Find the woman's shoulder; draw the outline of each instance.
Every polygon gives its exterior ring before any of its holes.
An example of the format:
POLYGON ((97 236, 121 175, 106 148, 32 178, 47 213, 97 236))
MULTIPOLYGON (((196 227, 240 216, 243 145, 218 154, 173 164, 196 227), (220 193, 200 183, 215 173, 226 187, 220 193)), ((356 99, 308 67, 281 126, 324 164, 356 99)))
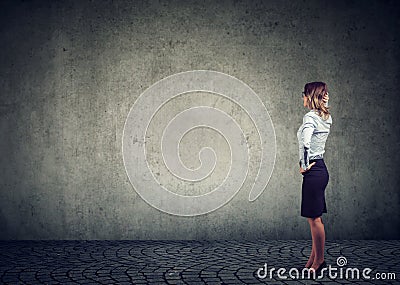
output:
POLYGON ((310 114, 318 116, 318 115, 320 111, 321 110, 316 109, 312 109, 306 114, 310 113, 310 114))
POLYGON ((305 114, 303 118, 311 117, 312 118, 318 120, 322 120, 328 123, 332 123, 332 117, 330 113, 329 116, 325 121, 321 116, 319 116, 318 110, 314 109, 313 109, 311 110, 305 114))
POLYGON ((318 111, 313 109, 314 110, 311 110, 304 115, 304 117, 314 117, 314 118, 318 117, 318 111))

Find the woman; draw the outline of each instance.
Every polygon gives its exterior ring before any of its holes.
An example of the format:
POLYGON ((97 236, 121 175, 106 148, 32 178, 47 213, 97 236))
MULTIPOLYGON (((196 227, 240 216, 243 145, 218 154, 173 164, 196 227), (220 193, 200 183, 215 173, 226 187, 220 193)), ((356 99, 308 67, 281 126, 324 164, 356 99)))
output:
POLYGON ((329 99, 327 85, 323 82, 313 82, 305 84, 303 95, 303 106, 311 110, 303 116, 303 123, 298 130, 297 135, 299 144, 300 172, 303 176, 301 210, 301 216, 306 217, 310 226, 312 238, 312 251, 305 267, 314 269, 318 275, 322 268, 326 267, 326 263, 324 259, 324 253, 325 235, 324 226, 321 218, 322 214, 327 212, 325 200, 325 189, 329 180, 329 174, 323 159, 325 143, 329 134, 332 121, 327 103, 329 99))

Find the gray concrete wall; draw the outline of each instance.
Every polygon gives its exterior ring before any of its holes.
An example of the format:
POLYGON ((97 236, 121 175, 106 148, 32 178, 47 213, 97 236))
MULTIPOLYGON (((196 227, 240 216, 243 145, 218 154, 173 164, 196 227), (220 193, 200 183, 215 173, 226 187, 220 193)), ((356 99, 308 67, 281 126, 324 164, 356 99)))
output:
MULTIPOLYGON (((297 239, 310 238, 307 221, 299 215, 302 177, 299 173, 296 132, 306 111, 302 106, 301 91, 306 82, 320 80, 328 82, 333 125, 326 146, 325 161, 331 176, 326 192, 328 211, 324 219, 328 239, 400 239, 399 164, 400 160, 399 79, 399 10, 393 1, 51 1, 12 1, 0 3, 0 135, 0 239, 297 239), (192 217, 183 217, 167 214, 152 207, 140 198, 131 185, 125 171, 121 149, 124 124, 130 109, 139 95, 155 82, 175 73, 199 69, 219 71, 233 76, 248 84, 259 96, 267 109, 275 127, 277 146, 277 156, 273 174, 263 194, 254 203, 247 202, 248 184, 225 206, 208 214, 192 217)), ((198 153, 190 154, 186 144, 186 163, 195 165, 198 153)), ((189 145, 205 135, 200 133, 187 140, 189 145)), ((161 153, 156 147, 151 154, 155 157, 161 153)), ((174 112, 173 103, 166 113, 174 112)))

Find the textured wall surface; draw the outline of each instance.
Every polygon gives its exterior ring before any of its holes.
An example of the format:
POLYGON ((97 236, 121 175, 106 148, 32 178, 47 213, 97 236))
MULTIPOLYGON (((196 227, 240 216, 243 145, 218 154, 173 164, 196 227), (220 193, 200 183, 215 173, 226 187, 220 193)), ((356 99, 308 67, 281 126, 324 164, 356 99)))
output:
MULTIPOLYGON (((1 2, 0 7, 0 239, 301 239, 310 237, 307 221, 299 215, 302 177, 299 173, 296 132, 306 111, 302 105, 301 93, 305 82, 324 81, 328 83, 333 124, 326 146, 325 159, 331 178, 326 191, 328 212, 324 217, 327 239, 400 239, 399 165, 400 161, 399 77, 400 11, 392 1, 135 1, 25 1, 1 2), (148 205, 134 190, 125 172, 121 148, 124 123, 131 107, 140 94, 155 82, 175 73, 198 69, 219 71, 234 76, 249 85, 259 96, 269 112, 276 131, 277 153, 274 171, 265 192, 254 203, 247 200, 248 184, 227 204, 214 212, 194 217, 183 217, 167 214, 148 205)), ((207 138, 223 150, 226 146, 220 138, 204 130, 187 139, 187 144, 182 143, 182 157, 189 166, 196 167, 197 149, 191 154, 190 142, 207 138)), ((189 97, 162 110, 169 115, 182 104, 192 104, 189 97)), ((155 145, 151 163, 160 152, 155 145)), ((156 135, 158 129, 156 120, 151 127, 156 135)))

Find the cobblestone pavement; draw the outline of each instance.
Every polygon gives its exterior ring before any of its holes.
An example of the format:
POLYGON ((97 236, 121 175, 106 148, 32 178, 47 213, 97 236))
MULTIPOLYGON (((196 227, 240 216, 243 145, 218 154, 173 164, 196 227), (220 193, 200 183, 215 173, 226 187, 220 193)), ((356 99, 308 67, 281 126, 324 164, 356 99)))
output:
POLYGON ((354 241, 327 241, 325 260, 336 270, 337 277, 330 276, 326 271, 323 278, 312 280, 301 277, 301 268, 306 262, 311 249, 311 241, 271 241, 264 240, 260 241, 0 241, 0 282, 4 284, 261 284, 265 283, 270 284, 400 284, 400 241, 374 241, 370 240, 354 241), (373 269, 368 275, 371 279, 345 277, 345 269, 358 268, 361 274, 365 267, 373 269), (373 280, 376 273, 396 273, 396 280, 373 280), (347 265, 337 265, 339 256, 347 259, 347 265), (285 268, 281 275, 288 279, 280 279, 277 272, 278 268, 285 268), (276 268, 270 279, 269 273, 272 267, 276 268), (268 275, 264 279, 265 266, 266 262, 268 275), (340 268, 343 268, 343 278, 340 278, 340 268), (298 271, 300 278, 295 278, 298 271))

